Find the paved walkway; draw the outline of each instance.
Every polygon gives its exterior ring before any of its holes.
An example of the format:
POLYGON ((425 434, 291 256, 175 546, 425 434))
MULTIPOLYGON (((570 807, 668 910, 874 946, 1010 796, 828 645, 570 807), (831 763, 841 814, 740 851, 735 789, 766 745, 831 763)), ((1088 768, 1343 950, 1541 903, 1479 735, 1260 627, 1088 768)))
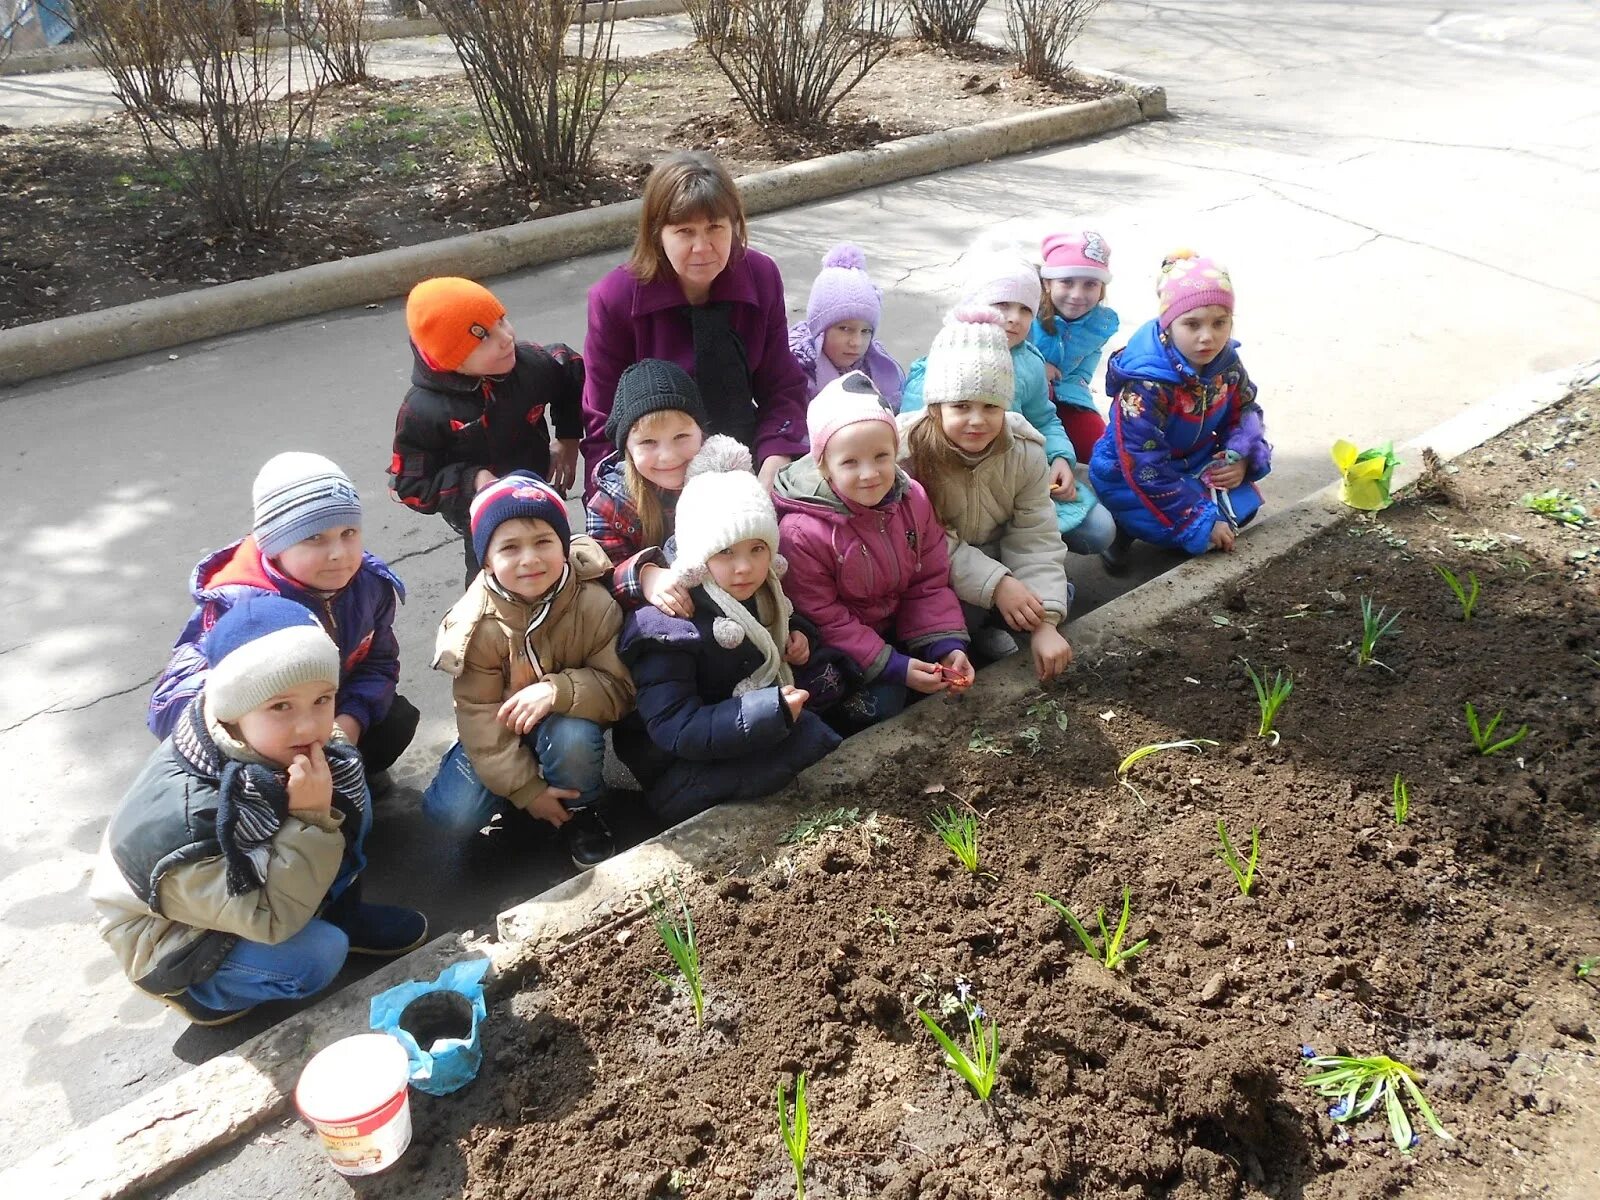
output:
MULTIPOLYGON (((1515 381, 1600 352, 1600 275, 1594 267, 1600 164, 1600 34, 1588 3, 1469 0, 1449 11, 1414 3, 1110 2, 1083 39, 1080 61, 1166 82, 1175 117, 1088 143, 907 182, 756 220, 752 238, 780 260, 797 310, 822 251, 841 236, 861 240, 887 293, 884 337, 906 359, 921 352, 959 279, 958 255, 978 231, 1030 240, 1054 225, 1098 227, 1115 247, 1113 300, 1130 328, 1149 312, 1154 264, 1174 245, 1195 245, 1230 262, 1240 296, 1238 331, 1279 451, 1268 499, 1284 504, 1330 479, 1326 448, 1336 436, 1405 440, 1515 381)), ((400 305, 393 302, 231 337, 31 384, 0 399, 6 432, 0 469, 0 755, 10 778, 0 841, 0 1025, 12 1031, 14 1084, 0 1100, 0 1165, 232 1044, 244 1030, 188 1031, 174 1015, 131 993, 95 937, 83 886, 107 815, 151 746, 142 728, 143 698, 186 611, 182 584, 198 556, 244 531, 249 480, 267 455, 289 447, 325 452, 347 466, 368 502, 367 542, 397 565, 412 592, 400 620, 405 689, 425 715, 397 795, 379 806, 374 893, 408 883, 440 929, 475 924, 554 879, 562 866, 536 846, 444 850, 416 819, 416 790, 450 736, 448 687, 428 670, 433 627, 459 587, 457 551, 443 527, 386 501, 383 469, 408 366, 400 305)), ((621 255, 606 253, 495 281, 523 333, 578 342, 583 332, 583 290, 621 255)), ((232 1182, 192 1184, 183 1195, 281 1196, 285 1184, 249 1174, 274 1152, 257 1144, 234 1159, 232 1182)), ((1082 596, 1104 595, 1104 578, 1086 569, 1082 596)))

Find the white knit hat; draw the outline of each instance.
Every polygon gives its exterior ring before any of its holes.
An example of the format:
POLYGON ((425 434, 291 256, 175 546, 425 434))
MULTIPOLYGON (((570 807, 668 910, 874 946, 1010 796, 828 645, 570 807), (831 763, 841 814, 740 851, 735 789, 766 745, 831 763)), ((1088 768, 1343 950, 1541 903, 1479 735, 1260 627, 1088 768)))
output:
POLYGON ((998 405, 1009 410, 1014 400, 1014 366, 1002 320, 997 312, 988 308, 957 308, 947 316, 926 357, 922 399, 926 406, 967 401, 998 405))
POLYGON ((961 305, 990 306, 1002 303, 1017 303, 1035 312, 1040 304, 1042 288, 1038 271, 1029 261, 1019 255, 1007 253, 988 253, 973 257, 966 269, 967 285, 961 297, 961 305))
POLYGON ((361 501, 349 477, 335 463, 321 455, 305 452, 280 453, 263 465, 254 480, 252 494, 254 510, 253 529, 258 547, 266 558, 274 558, 298 542, 334 527, 362 525, 361 501))
POLYGON ((338 686, 341 666, 338 650, 311 611, 282 596, 269 594, 248 597, 227 611, 206 634, 203 643, 209 669, 204 684, 207 711, 218 721, 233 722, 290 688, 313 681, 338 686))
POLYGON ((714 620, 713 633, 719 645, 732 650, 748 638, 762 655, 763 663, 733 689, 738 696, 761 687, 793 683, 792 673, 781 656, 788 639, 788 618, 791 607, 779 583, 787 564, 778 552, 779 538, 778 522, 770 495, 754 473, 750 451, 729 436, 716 435, 707 438, 687 469, 687 480, 676 505, 674 574, 687 587, 700 587, 723 614, 714 620), (771 593, 766 624, 714 582, 706 564, 711 557, 736 544, 753 538, 765 542, 773 552, 767 585, 771 593))

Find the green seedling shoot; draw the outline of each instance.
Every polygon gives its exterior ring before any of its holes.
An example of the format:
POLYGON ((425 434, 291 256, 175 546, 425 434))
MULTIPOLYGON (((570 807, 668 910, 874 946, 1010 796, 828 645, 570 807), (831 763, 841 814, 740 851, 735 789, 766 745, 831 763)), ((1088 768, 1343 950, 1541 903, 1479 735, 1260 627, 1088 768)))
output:
MULTIPOLYGON (((652 889, 649 895, 650 912, 657 931, 689 990, 697 1027, 703 1026, 704 998, 698 947, 691 915, 680 884, 674 881, 681 918, 668 907, 664 896, 659 889, 652 889)), ((652 971, 656 979, 672 987, 676 987, 676 981, 661 973, 652 971)))
POLYGON ((1523 504, 1533 512, 1569 526, 1582 526, 1587 518, 1586 509, 1569 494, 1559 490, 1548 490, 1537 494, 1526 494, 1522 499, 1523 504))
POLYGON ((1409 814, 1409 788, 1400 773, 1396 773, 1392 786, 1393 812, 1394 818, 1397 825, 1403 825, 1409 814))
POLYGON ((1012 751, 1001 744, 998 740, 980 730, 974 730, 969 737, 968 748, 969 752, 997 756, 1010 756, 1012 751))
POLYGON ((1577 979, 1587 979, 1600 972, 1600 956, 1587 956, 1580 959, 1576 965, 1575 970, 1577 979))
POLYGON ((1258 737, 1270 739, 1270 745, 1277 746, 1281 737, 1274 726, 1277 713, 1292 691, 1294 677, 1285 675, 1280 671, 1276 672, 1270 686, 1256 673, 1248 661, 1241 659, 1256 694, 1260 718, 1258 729, 1258 737))
POLYGON ((1021 730, 1015 735, 1017 739, 1029 747, 1030 757, 1036 756, 1043 750, 1041 729, 1031 726, 1021 730))
POLYGON ((1149 744, 1139 747, 1126 756, 1119 765, 1116 772, 1118 783, 1129 790, 1142 802, 1143 797, 1127 777, 1131 767, 1148 756, 1170 750, 1184 750, 1203 755, 1205 746, 1218 746, 1218 742, 1212 739, 1196 738, 1149 744))
POLYGON ((796 1078, 793 1119, 791 1123, 784 1084, 781 1079, 777 1086, 777 1107, 780 1133, 791 1160, 795 1176, 796 1200, 805 1200, 804 1169, 809 1131, 805 1073, 801 1072, 796 1078))
POLYGON ((942 840, 967 872, 975 874, 979 871, 979 823, 977 817, 969 812, 959 812, 953 807, 947 807, 943 812, 935 811, 930 818, 931 824, 942 840))
POLYGON ((1403 1063, 1382 1055, 1361 1058, 1344 1056, 1316 1056, 1307 1050, 1308 1066, 1319 1069, 1302 1081, 1320 1096, 1334 1100, 1329 1116, 1336 1123, 1348 1123, 1365 1116, 1382 1102, 1387 1115, 1394 1144, 1403 1152, 1408 1152, 1419 1140, 1402 1098, 1402 1089, 1431 1131, 1445 1142, 1454 1140, 1441 1124, 1417 1083, 1417 1072, 1403 1063))
POLYGON ((1068 714, 1054 698, 1045 698, 1032 703, 1026 711, 1027 718, 1036 720, 1053 722, 1060 732, 1066 732, 1069 724, 1068 714))
POLYGON ((1516 745, 1529 735, 1529 727, 1525 724, 1514 734, 1499 741, 1494 741, 1493 736, 1502 719, 1504 710, 1500 710, 1486 727, 1480 727, 1478 716, 1471 702, 1466 702, 1465 707, 1466 720, 1473 745, 1481 756, 1489 756, 1516 745))
POLYGON ((807 844, 821 838, 825 833, 840 832, 862 822, 860 807, 837 807, 801 819, 780 838, 780 844, 807 844))
POLYGON ((1463 623, 1470 621, 1480 593, 1480 583, 1474 571, 1467 574, 1468 584, 1464 585, 1454 572, 1442 565, 1435 564, 1435 569, 1450 589, 1460 605, 1463 623))
POLYGON ((1220 818, 1217 822, 1217 830, 1222 849, 1216 853, 1228 867, 1236 879, 1241 894, 1248 896, 1252 891, 1259 854, 1259 827, 1252 827, 1250 856, 1247 865, 1241 866, 1240 859, 1231 842, 1224 821, 1220 818))
POLYGON ((1359 666, 1377 665, 1384 666, 1376 657, 1376 650, 1379 640, 1391 632, 1402 610, 1398 610, 1385 621, 1386 609, 1380 608, 1374 614, 1371 598, 1363 596, 1361 600, 1363 630, 1357 658, 1359 666))
POLYGON ((1143 939, 1127 949, 1121 948, 1130 919, 1130 888, 1124 886, 1121 917, 1114 932, 1109 932, 1105 923, 1103 906, 1097 910, 1096 918, 1102 940, 1098 946, 1085 927, 1063 903, 1043 892, 1035 893, 1038 899, 1054 908, 1066 921, 1082 943, 1086 952, 1109 970, 1115 970, 1148 947, 1148 939, 1143 939))
POLYGON ((920 1008, 914 1010, 942 1048, 946 1064, 964 1079, 981 1101, 988 1101, 997 1078, 998 1064, 998 1025, 969 994, 962 998, 962 1007, 967 1019, 973 1050, 970 1056, 960 1048, 935 1020, 920 1008))

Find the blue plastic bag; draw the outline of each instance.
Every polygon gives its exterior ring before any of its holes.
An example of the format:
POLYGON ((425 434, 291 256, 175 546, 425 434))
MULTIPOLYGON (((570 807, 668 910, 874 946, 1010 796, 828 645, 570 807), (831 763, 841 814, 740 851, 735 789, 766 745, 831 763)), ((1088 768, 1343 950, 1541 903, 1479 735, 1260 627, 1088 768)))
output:
POLYGON ((432 982, 411 981, 372 997, 370 1010, 372 1030, 391 1034, 407 1049, 411 1085, 426 1093, 443 1096, 457 1091, 475 1078, 483 1058, 479 1026, 486 1015, 483 980, 490 961, 481 959, 459 963, 446 969, 432 982), (421 1045, 413 1030, 421 1033, 426 1045, 421 1045))

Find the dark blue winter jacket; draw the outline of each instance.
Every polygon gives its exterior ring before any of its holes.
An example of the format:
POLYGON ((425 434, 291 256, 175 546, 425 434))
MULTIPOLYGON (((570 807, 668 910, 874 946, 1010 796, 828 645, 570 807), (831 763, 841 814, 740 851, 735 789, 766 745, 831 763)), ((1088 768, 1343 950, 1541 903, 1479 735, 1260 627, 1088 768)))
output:
POLYGON ((196 606, 176 642, 169 662, 157 681, 148 706, 147 725, 157 738, 166 738, 190 699, 201 692, 208 669, 202 643, 205 634, 235 604, 250 596, 275 593, 301 604, 315 614, 340 651, 341 677, 336 699, 337 713, 354 717, 364 730, 387 715, 394 699, 399 676, 399 646, 392 627, 398 603, 404 599, 404 586, 383 561, 367 552, 353 580, 330 598, 302 587, 276 569, 249 536, 204 558, 195 568, 190 587, 196 606))
POLYGON ((735 697, 735 687, 762 664, 762 655, 745 638, 733 647, 720 646, 713 631, 718 611, 700 587, 690 591, 696 605, 693 620, 670 616, 649 605, 628 614, 619 641, 619 654, 635 680, 637 713, 614 728, 614 748, 645 788, 647 801, 660 816, 674 823, 726 800, 759 798, 779 789, 838 745, 841 738, 810 710, 791 723, 778 686, 763 687, 735 697))

